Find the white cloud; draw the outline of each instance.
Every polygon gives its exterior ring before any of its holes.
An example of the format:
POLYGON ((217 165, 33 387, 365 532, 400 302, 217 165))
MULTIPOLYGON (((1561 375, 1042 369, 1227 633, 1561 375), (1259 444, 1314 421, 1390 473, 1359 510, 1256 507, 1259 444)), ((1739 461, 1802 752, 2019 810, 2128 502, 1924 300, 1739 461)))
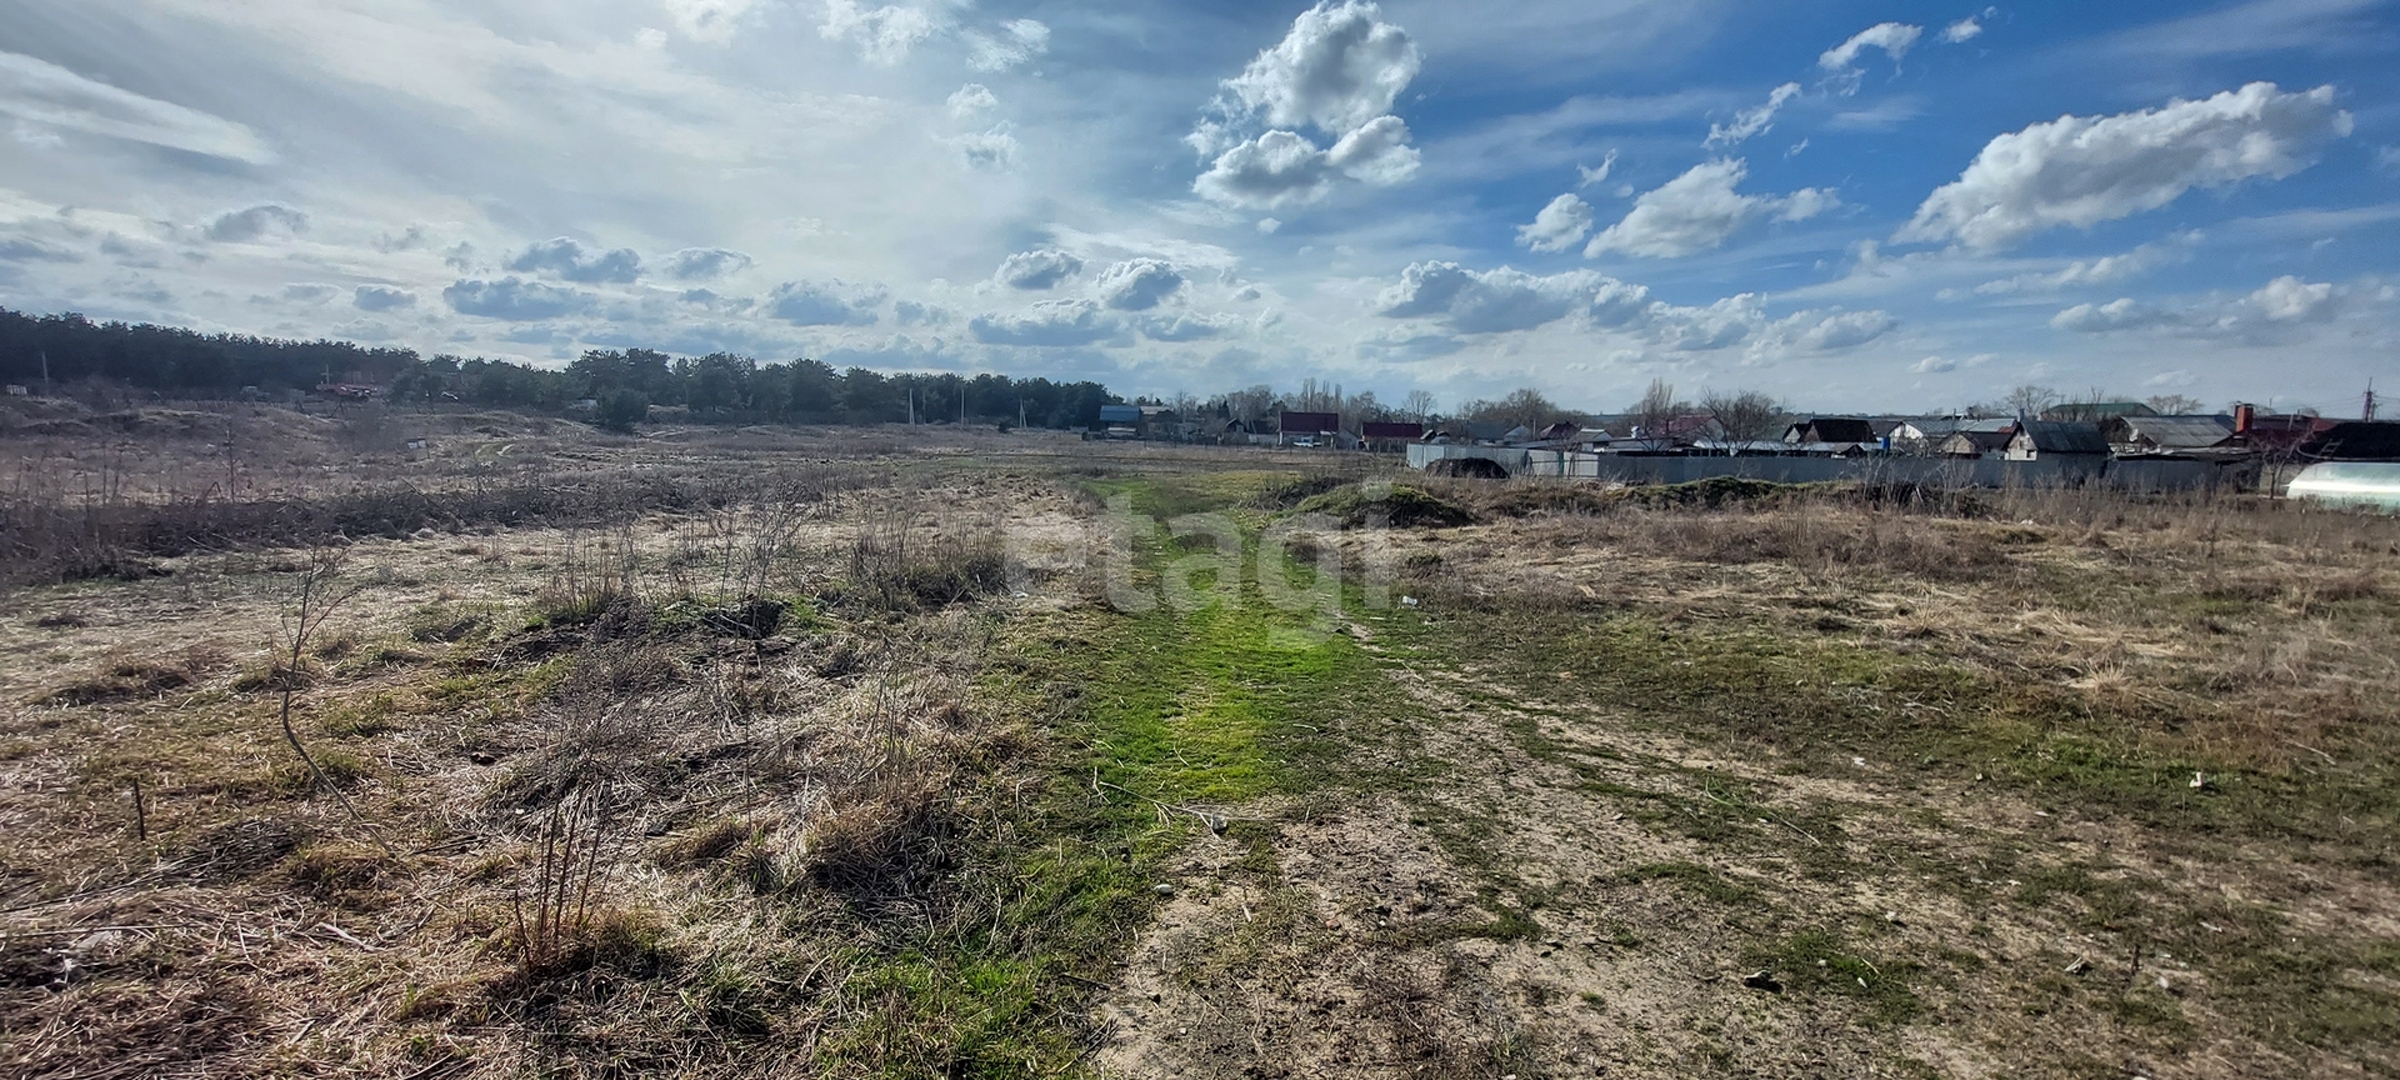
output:
POLYGON ((678 31, 693 39, 714 44, 726 44, 735 36, 746 16, 758 6, 759 0, 664 0, 664 8, 678 31))
POLYGON ((953 312, 940 306, 902 299, 894 304, 894 321, 903 326, 922 325, 945 325, 953 319, 953 312))
POLYGON ((2335 107, 2332 86, 2286 94, 2270 83, 2258 82, 2199 101, 2175 100, 2163 108, 2103 117, 2064 117, 1993 138, 1957 180, 1934 191, 1895 238, 1919 243, 1951 240, 1980 251, 2003 249, 2043 231, 2064 226, 2085 227, 2166 206, 2193 187, 2224 187, 2253 177, 2284 178, 2310 165, 2317 147, 2352 130, 2351 115, 2335 107))
POLYGON ((669 275, 679 280, 701 280, 719 277, 746 269, 753 264, 752 258, 745 253, 723 248, 709 247, 680 249, 667 257, 669 275))
POLYGON ((1700 164, 1656 189, 1642 194, 1625 218, 1593 238, 1584 253, 1591 258, 1612 250, 1645 257, 1680 257, 1714 249, 1761 215, 1787 221, 1804 220, 1840 204, 1837 196, 1828 189, 1805 189, 1783 197, 1744 195, 1734 189, 1746 177, 1746 162, 1739 159, 1720 159, 1700 164))
POLYGON ((934 19, 923 10, 912 6, 892 5, 867 10, 854 0, 826 0, 825 20, 819 26, 819 35, 828 40, 849 42, 855 45, 862 60, 876 66, 893 66, 906 58, 915 46, 932 36, 938 27, 934 19))
POLYGON ((1561 251, 1583 240, 1595 223, 1593 208, 1574 193, 1558 195, 1538 213, 1533 223, 1518 228, 1517 242, 1536 251, 1561 251))
POLYGON ((790 281, 778 285, 764 302, 764 311, 769 317, 798 326, 862 326, 875 324, 879 317, 873 309, 882 303, 886 294, 880 287, 851 285, 838 280, 824 282, 790 281))
POLYGON ((1458 333, 1488 333, 1532 329, 1563 318, 1580 305, 1588 304, 1596 291, 1611 280, 1588 270, 1540 277, 1507 267, 1485 272, 1470 271, 1453 262, 1427 262, 1408 265, 1398 282, 1384 289, 1375 300, 1375 311, 1388 318, 1435 317, 1458 333))
POLYGON ((1910 372, 1921 374, 1930 374, 1947 373, 1957 370, 1959 366, 1958 362, 1938 356, 1928 356, 1909 367, 1910 372))
POLYGON ((1941 36, 1944 42, 1952 44, 1961 44, 1980 36, 1984 29, 1975 16, 1968 16, 1948 25, 1941 36))
POLYGON ((1070 253, 1053 249, 1041 249, 1011 254, 1002 261, 994 276, 996 282, 1009 288, 1024 290, 1044 290, 1052 288, 1081 271, 1084 265, 1081 259, 1070 253))
POLYGON ((206 237, 213 241, 229 243, 253 242, 277 235, 290 236, 305 231, 308 221, 307 214, 279 205, 265 204, 221 215, 209 224, 205 230, 206 237))
POLYGON ((1377 4, 1348 0, 1337 4, 1325 0, 1299 16, 1281 43, 1260 53, 1242 73, 1224 84, 1251 111, 1260 112, 1269 125, 1293 128, 1309 123, 1327 132, 1350 132, 1386 113, 1422 66, 1422 56, 1405 31, 1381 20, 1377 4))
POLYGON ((19 142, 58 144, 55 135, 24 124, 42 125, 260 165, 272 163, 277 156, 251 128, 204 112, 126 91, 82 76, 56 64, 12 52, 0 51, 0 114, 19 119, 19 142))
POLYGON ((462 279, 443 289, 443 298, 452 310, 460 314, 511 321, 535 321, 586 311, 595 304, 596 298, 591 293, 508 277, 497 281, 462 279))
POLYGON ((1087 345, 1118 336, 1122 329, 1103 313, 1099 305, 1088 299, 1038 301, 1020 313, 982 315, 970 320, 970 331, 977 340, 987 344, 1056 347, 1087 345))
POLYGON ((982 110, 997 107, 998 99, 988 87, 979 83, 967 83, 947 97, 947 107, 953 118, 966 118, 982 110))
POLYGON ((1814 313, 1802 313, 1791 317, 1779 325, 1794 343, 1813 351, 1833 351, 1852 348, 1876 339, 1896 326, 1898 320, 1884 311, 1842 312, 1818 318, 1814 313))
POLYGON ((615 282, 628 283, 638 279, 641 269, 641 260, 638 252, 623 248, 587 254, 578 242, 565 236, 531 245, 507 261, 504 268, 510 271, 540 273, 579 283, 615 282))
POLYGON ((2160 266, 2189 259, 2202 236, 2197 232, 2184 232, 2159 243, 2145 244, 2125 253, 2086 260, 2074 260, 2058 271, 2046 273, 2023 273, 1982 283, 1973 292, 1983 295, 2006 295, 2027 292, 2052 292, 2074 287, 2109 283, 2136 277, 2160 266))
POLYGON ((945 140, 960 151, 963 160, 970 168, 986 170, 1005 170, 1016 163, 1019 146, 1011 125, 1004 123, 983 132, 951 137, 945 140))
POLYGON ((2083 333, 2100 333, 2139 330, 2169 331, 2185 336, 2259 341, 2287 339, 2299 325, 2329 321, 2338 313, 2346 292, 2331 283, 2309 283, 2289 274, 2274 279, 2252 293, 2232 298, 2217 298, 2185 307, 2170 307, 2123 298, 2104 304, 2079 304, 2060 311, 2050 320, 2053 328, 2083 333))
POLYGON ((989 72, 1005 70, 1019 66, 1048 51, 1051 33, 1047 25, 1032 19, 1018 19, 1002 23, 996 32, 970 31, 963 36, 969 48, 968 65, 975 70, 989 72))
POLYGON ((1618 158, 1619 154, 1617 150, 1611 149, 1606 154, 1600 166, 1592 168, 1576 165, 1579 177, 1578 188, 1587 187, 1604 182, 1608 179, 1618 158))
POLYGON ((1260 218, 1255 224, 1256 231, 1262 235, 1271 235, 1277 232, 1283 224, 1280 220, 1270 216, 1260 218))
POLYGON ((1229 206, 1256 209, 1314 202, 1325 195, 1338 175, 1377 185, 1394 185, 1412 178, 1421 163, 1405 123, 1388 111, 1419 69, 1422 57, 1403 29, 1381 21, 1373 3, 1325 0, 1299 16, 1282 43, 1261 52, 1239 75, 1223 83, 1231 98, 1220 97, 1186 141, 1212 162, 1192 186, 1203 198, 1229 206), (1328 150, 1297 129, 1311 126, 1335 139, 1328 150), (1270 128, 1246 139, 1240 133, 1262 123, 1270 128))
POLYGON ((1773 119, 1778 110, 1801 90, 1799 83, 1786 83, 1774 88, 1766 102, 1759 106, 1738 113, 1731 124, 1723 125, 1712 124, 1705 145, 1711 148, 1736 145, 1748 139, 1765 133, 1771 129, 1773 119))
POLYGON ((1143 321, 1142 333, 1154 341, 1181 342, 1212 339, 1237 334, 1249 326, 1248 321, 1237 315, 1223 313, 1213 314, 1179 313, 1171 318, 1155 317, 1143 321))
POLYGON ((1922 35, 1922 27, 1894 22, 1884 22, 1864 30, 1820 55, 1819 67, 1829 73, 1829 80, 1840 93, 1855 93, 1861 78, 1858 62, 1859 54, 1868 47, 1880 48, 1896 66, 1922 35))
POLYGON ((1169 262, 1150 258, 1137 258, 1109 266, 1099 273, 1094 286, 1106 307, 1126 311, 1147 311, 1185 286, 1185 276, 1169 262))
POLYGON ((2400 146, 2387 146, 2379 149, 2376 155, 2376 166, 2379 171, 2387 175, 2400 176, 2400 146))

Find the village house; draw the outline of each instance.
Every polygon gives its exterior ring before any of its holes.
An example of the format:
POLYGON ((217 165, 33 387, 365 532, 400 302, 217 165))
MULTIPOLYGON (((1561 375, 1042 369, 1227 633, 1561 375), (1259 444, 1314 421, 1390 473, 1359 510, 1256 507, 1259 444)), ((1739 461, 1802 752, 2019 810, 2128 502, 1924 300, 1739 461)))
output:
POLYGON ((2023 421, 2006 445, 2005 458, 2011 461, 2058 461, 2099 466, 2110 457, 2110 447, 2097 424, 2088 422, 2042 421, 2023 421))
POLYGON ((2120 415, 2101 420, 2099 426, 2104 438, 2118 456, 2175 454, 2219 448, 2229 442, 2233 434, 2231 417, 2205 416, 2120 415))

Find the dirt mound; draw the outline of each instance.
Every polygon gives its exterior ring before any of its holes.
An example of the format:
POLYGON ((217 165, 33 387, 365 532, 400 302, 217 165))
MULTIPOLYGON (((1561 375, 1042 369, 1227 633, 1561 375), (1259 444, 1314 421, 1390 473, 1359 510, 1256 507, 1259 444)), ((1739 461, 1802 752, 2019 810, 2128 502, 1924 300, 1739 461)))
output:
POLYGON ((1373 523, 1402 527, 1454 527, 1473 523, 1477 517, 1466 508, 1417 488, 1401 485, 1370 483, 1344 486, 1303 500, 1295 509, 1301 513, 1320 513, 1334 517, 1347 527, 1373 523))

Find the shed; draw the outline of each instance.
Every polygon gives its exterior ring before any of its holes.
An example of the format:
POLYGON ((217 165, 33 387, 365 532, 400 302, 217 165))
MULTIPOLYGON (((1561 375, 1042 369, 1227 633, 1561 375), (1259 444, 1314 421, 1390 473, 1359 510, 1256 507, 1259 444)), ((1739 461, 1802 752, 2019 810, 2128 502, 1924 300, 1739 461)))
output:
POLYGON ((1098 419, 1101 425, 1138 425, 1142 419, 1142 409, 1137 405, 1101 405, 1099 409, 1098 419))
POLYGON ((1993 429, 1966 427, 1954 431, 1933 445, 1933 452, 1945 457, 1960 458, 1982 458, 2004 454, 2017 429, 2013 420, 2004 427, 1993 429))
POLYGON ((2015 435, 2007 442, 2006 459, 2014 461, 2096 459, 2105 458, 2111 450, 2097 423, 2061 421, 2025 421, 2019 425, 2015 435))

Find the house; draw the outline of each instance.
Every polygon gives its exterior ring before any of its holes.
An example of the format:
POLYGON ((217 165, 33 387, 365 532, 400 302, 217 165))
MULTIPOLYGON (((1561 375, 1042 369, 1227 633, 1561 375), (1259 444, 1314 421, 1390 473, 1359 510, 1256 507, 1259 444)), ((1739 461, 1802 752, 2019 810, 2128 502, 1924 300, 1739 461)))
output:
POLYGON ((2052 406, 2041 411, 2038 418, 2045 421, 2095 423, 2116 417, 2157 416, 2156 410, 2144 403, 2128 401, 2096 402, 2066 403, 2052 406))
POLYGON ((1870 422, 1862 418, 1843 418, 1835 417, 1803 420, 1790 426, 1784 437, 1785 442, 1793 444, 1878 444, 1878 436, 1870 422))
POLYGON ((1384 421, 1365 421, 1361 423, 1360 439, 1366 448, 1375 450, 1394 451, 1400 450, 1405 444, 1417 441, 1427 436, 1424 425, 1414 422, 1384 421))
POLYGON ((1132 405, 1101 405, 1098 411, 1098 418, 1102 435, 1107 438, 1122 439, 1139 438, 1142 416, 1141 407, 1132 405))
POLYGON ((1887 434, 1893 449, 1911 454, 1943 454, 1953 456, 1945 447, 1953 437, 1963 432, 1974 433, 1985 438, 1968 440, 1966 456, 1981 456, 1985 450, 1996 451, 2004 447, 2007 437, 2014 432, 2015 420, 2008 418, 1923 417, 1900 419, 1887 434), (1980 442, 1989 444, 1978 449, 1980 442))
POLYGON ((2114 452, 2120 456, 2166 454, 2204 450, 2220 447, 2232 438, 2232 418, 2216 416, 2153 416, 2115 416, 2100 421, 2100 429, 2114 452))
POLYGON ((1296 445, 1309 446, 1332 445, 1334 435, 1340 431, 1339 414, 1331 412, 1296 411, 1285 410, 1279 414, 1279 445, 1296 445))
POLYGON ((1985 426, 1979 422, 1961 426, 1931 446, 1931 452, 1942 457, 1955 458, 1980 458, 2004 456, 2006 449, 2016 433, 2017 423, 2011 419, 1998 426, 1985 426))
POLYGON ((2400 423, 2384 421, 2337 421, 2297 445, 2297 457, 2313 461, 2364 462, 2400 462, 2400 423))
POLYGON ((2232 444, 2257 452, 2272 454, 2292 453, 2302 443, 2331 427, 2334 423, 2312 415, 2261 413, 2255 405, 2245 404, 2235 406, 2232 444))
POLYGON ((28 397, 30 392, 27 386, 15 384, 7 384, 5 388, 5 396, 16 397, 28 397))
POLYGON ((2097 464, 2108 457, 2110 448, 2098 425, 2090 422, 2042 421, 2023 421, 2006 445, 2005 458, 2011 461, 2048 460, 2097 464))

